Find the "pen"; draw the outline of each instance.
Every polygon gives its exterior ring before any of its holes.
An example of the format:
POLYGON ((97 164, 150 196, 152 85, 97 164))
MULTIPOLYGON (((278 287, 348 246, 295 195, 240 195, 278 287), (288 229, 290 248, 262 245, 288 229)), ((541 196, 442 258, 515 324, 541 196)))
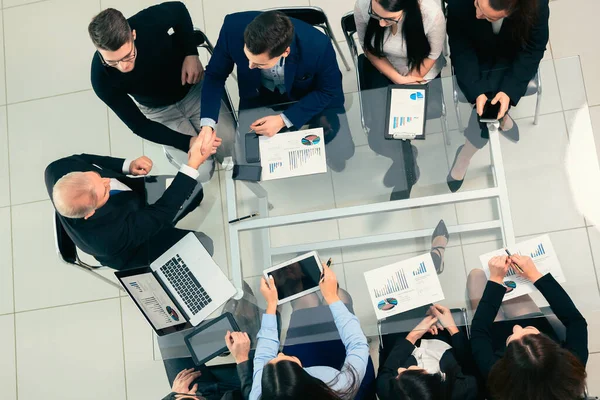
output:
MULTIPOLYGON (((511 263, 512 267, 517 269, 520 273, 522 273, 524 272, 515 262, 511 263)), ((512 255, 509 251, 509 250, 505 248, 505 251, 510 258, 512 255)))
POLYGON ((229 223, 233 223, 245 220, 259 215, 259 213, 254 213, 247 216, 239 218, 229 221, 229 223))

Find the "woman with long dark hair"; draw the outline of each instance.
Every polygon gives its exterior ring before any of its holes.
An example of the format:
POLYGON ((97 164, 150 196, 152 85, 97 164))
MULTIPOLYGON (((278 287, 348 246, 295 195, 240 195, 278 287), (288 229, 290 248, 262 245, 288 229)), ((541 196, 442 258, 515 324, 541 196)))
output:
POLYGON ((465 133, 466 143, 458 148, 453 165, 447 177, 448 186, 452 192, 458 191, 462 185, 471 159, 476 152, 487 144, 489 137, 487 125, 478 121, 478 115, 482 114, 486 102, 501 105, 498 117, 501 132, 507 137, 515 142, 519 140, 518 127, 508 114, 510 107, 517 105, 537 71, 544 54, 549 37, 548 23, 549 15, 548 0, 453 0, 448 2, 448 32, 452 63, 459 86, 466 98, 474 107, 465 133))
POLYGON ((409 333, 396 333, 383 336, 383 347, 380 351, 380 364, 377 381, 377 395, 380 400, 474 400, 478 398, 478 383, 476 378, 467 372, 473 365, 469 342, 465 332, 457 327, 450 310, 442 305, 436 304, 427 308, 427 316, 409 333))
MULTIPOLYGON (((325 342, 329 347, 316 346, 312 343, 304 343, 298 356, 286 355, 288 344, 284 348, 284 352, 279 353, 279 343, 276 315, 278 292, 272 275, 268 280, 261 278, 261 291, 267 302, 267 309, 263 317, 254 358, 254 372, 252 389, 249 396, 250 400, 273 400, 277 399, 296 400, 323 400, 354 399, 367 370, 369 362, 369 347, 357 317, 352 314, 340 298, 338 284, 335 274, 327 265, 323 265, 323 277, 319 283, 320 289, 334 322, 344 347, 345 358, 341 364, 335 367, 330 366, 329 358, 334 358, 335 343, 325 342), (319 364, 309 363, 310 359, 319 359, 319 364)), ((312 311, 312 322, 318 324, 319 312, 312 311)), ((302 298, 313 298, 312 294, 302 298)))
POLYGON ((585 366, 588 358, 588 334, 586 321, 563 288, 556 281, 551 274, 542 275, 529 257, 517 255, 493 257, 489 262, 490 276, 488 281, 482 270, 477 269, 470 272, 467 286, 472 307, 476 310, 471 327, 471 347, 476 364, 487 384, 489 398, 496 400, 576 400, 585 398, 586 384, 585 366), (555 329, 549 320, 541 314, 538 308, 528 295, 502 302, 508 288, 504 284, 505 275, 512 264, 516 264, 523 272, 516 268, 515 272, 533 283, 546 299, 555 315, 566 330, 566 336, 561 344, 555 329))
POLYGON ((420 176, 416 162, 417 149, 405 140, 390 141, 384 138, 386 123, 387 86, 391 84, 413 84, 429 82, 426 118, 436 118, 442 115, 442 90, 441 79, 437 79, 446 62, 443 53, 444 43, 446 36, 446 23, 439 0, 356 0, 354 14, 358 38, 365 53, 359 57, 358 67, 360 71, 363 106, 366 123, 370 131, 368 139, 370 147, 376 152, 392 159, 393 163, 384 184, 393 187, 391 200, 401 199, 410 197, 411 189, 420 176))
POLYGON ((367 90, 371 88, 370 82, 376 83, 384 81, 386 86, 391 83, 400 84, 416 83, 433 79, 439 75, 445 64, 443 48, 446 35, 445 20, 439 2, 432 0, 356 0, 354 14, 358 36, 368 60, 376 70, 366 70, 365 82, 367 90))

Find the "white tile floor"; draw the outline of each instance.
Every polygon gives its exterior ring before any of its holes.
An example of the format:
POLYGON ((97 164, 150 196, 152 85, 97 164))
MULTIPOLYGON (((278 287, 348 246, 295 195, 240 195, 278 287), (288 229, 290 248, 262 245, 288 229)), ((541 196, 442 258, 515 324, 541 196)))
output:
MULTIPOLYGON (((160 148, 135 136, 94 96, 89 83, 89 64, 93 49, 85 29, 91 17, 105 7, 117 7, 129 16, 156 0, 3 0, 0 15, 0 359, 0 391, 4 400, 63 399, 159 399, 169 390, 161 361, 155 361, 152 332, 131 301, 107 285, 60 263, 54 253, 51 210, 42 178, 43 169, 51 160, 80 151, 134 158, 144 153, 156 160, 155 173, 172 171, 160 148)), ((597 51, 595 17, 600 11, 598 0, 558 0, 551 2, 551 41, 542 70, 544 85, 543 115, 537 128, 530 125, 534 98, 525 99, 515 114, 526 128, 518 147, 503 140, 513 218, 519 239, 549 231, 567 274, 567 288, 579 306, 585 308, 590 330, 589 388, 594 394, 600 393, 599 291, 596 276, 600 274, 600 233, 584 221, 570 196, 556 197, 561 192, 570 193, 568 178, 564 172, 564 148, 569 141, 568 122, 574 115, 561 112, 588 103, 597 146, 600 155, 600 57, 597 51), (525 203, 514 195, 527 186, 536 197, 525 203), (580 55, 581 69, 575 59, 551 61, 580 55), (528 206, 532 201, 540 206, 533 210, 528 206), (553 195, 551 205, 543 200, 553 195), (529 168, 521 167, 525 158, 529 168)), ((296 228, 293 236, 288 228, 280 228, 270 233, 274 246, 287 245, 287 237, 307 237, 317 240, 390 232, 399 224, 431 225, 446 211, 434 208, 425 213, 419 210, 371 218, 355 218, 296 228)), ((353 0, 276 0, 236 1, 185 0, 195 23, 215 43, 223 16, 234 11, 290 5, 313 5, 325 8, 338 41, 342 41, 339 18, 353 7, 353 0)), ((366 246, 327 252, 337 259, 341 285, 360 297, 363 271, 414 255, 428 246, 422 239, 389 246, 366 246)), ((215 242, 217 262, 230 274, 226 248, 224 175, 221 171, 206 188, 207 199, 185 226, 205 231, 215 242)), ((447 272, 460 282, 476 264, 480 254, 498 247, 496 232, 483 236, 463 235, 452 239, 446 258, 447 272)), ((285 195, 307 197, 306 209, 328 203, 360 203, 360 193, 348 191, 347 175, 326 174, 314 184, 322 189, 319 205, 311 204, 305 193, 289 192, 285 195)), ((352 129, 358 152, 347 166, 358 173, 383 173, 389 166, 389 159, 383 157, 367 160, 373 154, 360 149, 366 142, 359 129, 352 129), (360 168, 369 160, 369 169, 360 168)), ((494 210, 488 202, 457 206, 455 220, 446 223, 482 221, 493 216, 494 210)), ((425 166, 427 156, 451 163, 461 134, 452 131, 453 145, 443 154, 431 154, 426 148, 442 138, 432 134, 419 150, 425 166)), ((474 162, 466 185, 488 185, 489 177, 477 168, 490 162, 488 152, 480 152, 474 162)), ((450 304, 464 298, 463 288, 445 284, 444 291, 450 304)), ((357 314, 366 322, 373 318, 372 310, 358 297, 354 299, 357 314)), ((255 289, 260 268, 250 261, 244 272, 255 289)), ((345 92, 356 90, 353 72, 343 71, 345 92)), ((425 171, 416 193, 424 196, 432 171, 425 171)), ((256 252, 249 244, 243 251, 244 260, 258 259, 256 252)), ((448 122, 456 130, 456 119, 450 107, 448 122)), ((350 93, 347 104, 357 108, 357 97, 350 93)), ((284 207, 287 201, 284 195, 271 201, 284 207)), ((341 42, 342 52, 348 57, 347 45, 341 42)), ((359 120, 350 120, 351 126, 359 127, 359 120)), ((242 209, 251 209, 253 204, 241 204, 242 209)))

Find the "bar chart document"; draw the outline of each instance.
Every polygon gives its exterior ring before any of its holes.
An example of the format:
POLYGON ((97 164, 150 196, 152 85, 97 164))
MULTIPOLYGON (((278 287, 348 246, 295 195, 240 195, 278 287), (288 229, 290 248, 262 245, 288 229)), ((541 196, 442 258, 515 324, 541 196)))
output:
POLYGON ((423 135, 424 131, 425 114, 426 100, 425 102, 426 93, 425 89, 393 87, 389 93, 389 106, 388 135, 398 138, 412 138, 423 135))
MULTIPOLYGON (((544 235, 537 238, 529 240, 508 248, 511 254, 517 254, 531 257, 537 268, 541 274, 551 273, 557 282, 562 283, 566 281, 565 277, 558 258, 548 235, 544 235)), ((506 289, 506 293, 503 300, 504 301, 528 294, 537 290, 533 284, 525 278, 521 276, 510 266, 503 282, 506 289)), ((495 256, 507 256, 504 248, 492 252, 481 255, 480 260, 484 271, 489 279, 490 273, 488 263, 491 258, 495 256)))
POLYGON ((365 279, 377 319, 379 320, 432 303, 443 300, 444 296, 438 276, 430 254, 429 253, 392 264, 373 270, 364 273, 365 279))
POLYGON ((323 129, 321 128, 291 132, 280 133, 270 138, 261 136, 259 139, 259 144, 261 159, 262 173, 261 180, 265 181, 327 172, 326 156, 323 129))

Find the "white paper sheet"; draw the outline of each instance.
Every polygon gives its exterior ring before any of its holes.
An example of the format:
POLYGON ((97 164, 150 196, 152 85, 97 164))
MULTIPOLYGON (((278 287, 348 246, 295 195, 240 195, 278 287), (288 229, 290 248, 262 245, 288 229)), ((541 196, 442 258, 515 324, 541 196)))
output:
POLYGON ((262 173, 261 180, 265 181, 319 173, 323 173, 327 171, 324 136, 322 128, 282 133, 276 135, 270 138, 261 136, 259 142, 261 159, 262 173))
POLYGON ((422 135, 424 126, 425 102, 425 89, 393 88, 391 92, 390 110, 390 114, 388 130, 388 134, 393 135, 397 135, 411 137, 422 135))
POLYGON ((372 304, 374 308, 377 319, 380 320, 400 313, 443 300, 444 295, 431 255, 427 253, 416 257, 366 272, 364 274, 372 304))
MULTIPOLYGON (((507 248, 513 254, 517 254, 531 257, 541 274, 551 273, 558 283, 562 283, 566 281, 559 261, 555 251, 548 235, 544 235, 507 248)), ((515 298, 530 293, 537 290, 531 282, 520 276, 510 267, 504 281, 507 291, 504 297, 503 301, 515 298)), ((490 273, 488 263, 491 258, 495 256, 506 256, 507 254, 503 248, 480 256, 480 260, 484 271, 489 279, 490 273)))

